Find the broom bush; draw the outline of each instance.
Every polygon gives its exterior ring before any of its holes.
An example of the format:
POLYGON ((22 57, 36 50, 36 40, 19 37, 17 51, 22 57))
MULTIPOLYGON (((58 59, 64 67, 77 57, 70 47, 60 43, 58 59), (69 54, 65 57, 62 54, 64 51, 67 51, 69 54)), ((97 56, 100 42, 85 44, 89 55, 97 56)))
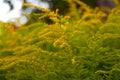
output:
MULTIPOLYGON (((120 80, 120 26, 120 22, 119 24, 120 16, 120 9, 118 8, 113 9, 110 13, 106 21, 103 21, 104 13, 98 9, 92 9, 87 6, 82 5, 86 7, 77 10, 75 9, 67 15, 66 16, 57 14, 59 10, 45 12, 44 15, 40 16, 36 18, 37 20, 32 23, 27 24, 22 26, 17 29, 13 28, 12 24, 2 23, 1 21, 0 26, 0 80, 120 80), (51 23, 53 24, 49 24, 45 22, 46 17, 53 22, 51 23)), ((31 20, 32 22, 32 17, 31 20)))

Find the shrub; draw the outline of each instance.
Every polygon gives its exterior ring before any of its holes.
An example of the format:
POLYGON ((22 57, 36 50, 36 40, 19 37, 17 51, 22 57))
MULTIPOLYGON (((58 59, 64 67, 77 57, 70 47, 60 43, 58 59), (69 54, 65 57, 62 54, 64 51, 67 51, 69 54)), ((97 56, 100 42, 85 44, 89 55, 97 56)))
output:
POLYGON ((28 25, 22 26, 16 30, 17 29, 8 28, 9 26, 3 23, 0 23, 0 26, 2 26, 0 30, 1 32, 0 37, 0 79, 3 80, 119 80, 120 78, 119 76, 120 72, 120 63, 119 65, 120 59, 120 45, 119 47, 120 41, 120 22, 119 24, 120 16, 120 10, 116 8, 116 9, 112 10, 112 11, 108 17, 108 20, 105 22, 101 21, 104 15, 102 12, 97 9, 94 10, 87 7, 83 8, 86 10, 83 14, 78 16, 79 12, 71 12, 70 16, 66 16, 60 15, 57 14, 58 10, 56 10, 56 12, 47 11, 43 16, 40 16, 40 19, 47 17, 55 23, 51 24, 48 24, 43 21, 38 19, 35 23, 32 23, 28 25))

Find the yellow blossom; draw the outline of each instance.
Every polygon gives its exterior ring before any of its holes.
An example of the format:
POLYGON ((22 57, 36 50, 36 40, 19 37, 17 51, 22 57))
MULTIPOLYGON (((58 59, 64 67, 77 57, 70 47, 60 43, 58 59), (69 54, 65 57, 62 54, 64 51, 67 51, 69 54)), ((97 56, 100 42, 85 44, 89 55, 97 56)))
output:
POLYGON ((75 58, 71 59, 73 65, 75 63, 75 59, 73 59, 75 58))

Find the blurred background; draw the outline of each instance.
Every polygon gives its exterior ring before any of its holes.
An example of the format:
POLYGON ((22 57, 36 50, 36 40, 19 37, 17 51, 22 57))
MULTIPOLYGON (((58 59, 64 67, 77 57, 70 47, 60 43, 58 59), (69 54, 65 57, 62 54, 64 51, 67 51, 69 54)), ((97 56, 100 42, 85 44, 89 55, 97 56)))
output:
POLYGON ((106 12, 108 15, 108 11, 105 11, 108 9, 110 10, 116 7, 117 6, 119 6, 120 2, 120 0, 0 0, 0 10, 3 12, 0 12, 0 21, 7 22, 12 22, 16 24, 14 25, 20 26, 18 25, 25 24, 29 21, 28 15, 29 17, 29 13, 30 14, 34 12, 37 13, 41 12, 41 11, 29 6, 23 6, 23 3, 32 4, 42 8, 51 9, 49 10, 56 11, 54 10, 59 9, 59 12, 58 13, 62 15, 68 15, 68 13, 73 11, 73 9, 79 9, 77 10, 81 9, 81 6, 82 8, 85 3, 87 7, 88 6, 93 9, 97 7, 102 9, 104 7, 108 8, 105 10, 103 11, 106 12))

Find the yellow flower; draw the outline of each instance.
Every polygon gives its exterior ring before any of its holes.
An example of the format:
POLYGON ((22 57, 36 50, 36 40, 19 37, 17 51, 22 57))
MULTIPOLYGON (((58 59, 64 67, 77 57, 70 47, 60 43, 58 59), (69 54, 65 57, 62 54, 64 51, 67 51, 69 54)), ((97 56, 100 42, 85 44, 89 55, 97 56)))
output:
POLYGON ((73 65, 75 63, 75 59, 73 59, 75 58, 71 59, 73 65))
POLYGON ((69 19, 71 17, 69 16, 64 16, 65 19, 69 19))

